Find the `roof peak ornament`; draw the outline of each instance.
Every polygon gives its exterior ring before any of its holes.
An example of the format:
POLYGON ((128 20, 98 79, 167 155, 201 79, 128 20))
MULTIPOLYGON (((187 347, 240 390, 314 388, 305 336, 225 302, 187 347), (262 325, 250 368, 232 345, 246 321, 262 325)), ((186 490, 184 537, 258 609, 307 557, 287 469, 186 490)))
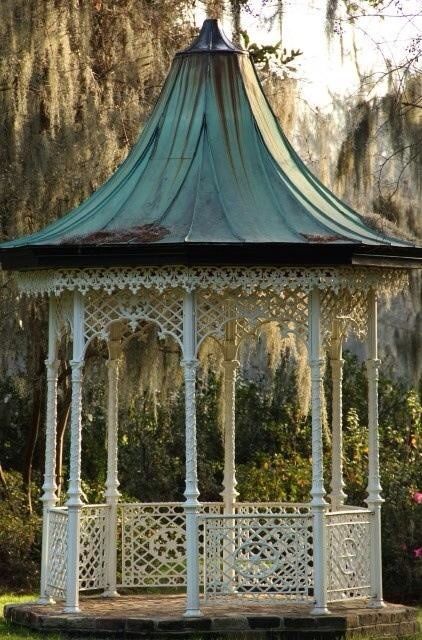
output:
POLYGON ((199 34, 195 39, 190 46, 176 54, 178 56, 194 54, 215 54, 219 53, 228 54, 226 53, 235 54, 247 54, 248 52, 232 43, 225 34, 217 19, 208 18, 204 22, 199 34))

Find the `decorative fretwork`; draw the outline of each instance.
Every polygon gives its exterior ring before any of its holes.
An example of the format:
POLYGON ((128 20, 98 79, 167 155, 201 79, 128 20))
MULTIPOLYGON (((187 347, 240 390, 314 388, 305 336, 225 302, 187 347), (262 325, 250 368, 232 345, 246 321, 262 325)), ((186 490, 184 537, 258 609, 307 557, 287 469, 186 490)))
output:
POLYGON ((277 292, 266 290, 247 293, 241 290, 235 292, 217 293, 211 289, 199 292, 197 302, 197 327, 199 344, 208 336, 223 340, 225 333, 225 324, 236 319, 236 339, 237 345, 245 336, 256 335, 257 330, 263 323, 275 321, 279 324, 283 335, 293 333, 306 340, 307 330, 307 318, 308 308, 306 291, 286 289, 285 291, 277 292))
POLYGON ((259 515, 204 516, 203 520, 204 524, 204 563, 205 567, 204 588, 206 600, 230 594, 246 598, 281 597, 296 601, 308 601, 311 597, 312 571, 312 518, 308 515, 295 513, 278 515, 266 513, 259 515))
POLYGON ((82 507, 80 518, 80 555, 79 578, 79 590, 105 589, 106 585, 106 568, 105 563, 107 520, 109 509, 108 504, 82 507))
POLYGON ((310 512, 310 505, 301 503, 285 503, 269 502, 263 503, 245 502, 235 503, 234 509, 236 514, 241 515, 274 515, 307 514, 310 512))
MULTIPOLYGON (((121 557, 121 582, 120 587, 173 587, 186 585, 186 550, 185 513, 183 503, 144 503, 142 504, 121 504, 119 508, 121 520, 122 550, 121 557)), ((199 513, 219 514, 222 510, 222 503, 202 503, 199 509, 199 513)), ((203 555, 203 536, 200 528, 199 534, 200 542, 200 555, 203 555)))
POLYGON ((47 593, 54 598, 61 599, 65 598, 66 580, 67 548, 67 526, 68 520, 66 508, 59 508, 55 507, 48 510, 49 541, 48 562, 47 593))
POLYGON ((349 510, 345 513, 334 512, 326 514, 328 561, 328 601, 333 602, 353 598, 365 598, 370 596, 370 541, 371 511, 364 509, 354 511, 349 510))
POLYGON ((111 323, 121 322, 133 332, 137 331, 141 322, 146 321, 154 323, 159 326, 159 336, 170 335, 181 345, 183 332, 183 293, 179 290, 171 290, 164 293, 148 290, 144 290, 134 293, 126 290, 104 295, 104 292, 94 291, 86 294, 85 307, 85 332, 86 342, 89 343, 93 338, 108 339, 111 323))
POLYGON ((153 289, 159 292, 177 288, 187 291, 207 289, 220 293, 230 290, 241 290, 247 293, 270 290, 276 292, 299 289, 308 293, 316 286, 321 290, 330 289, 336 292, 346 288, 352 292, 365 291, 374 287, 380 294, 384 292, 398 293, 408 282, 408 272, 403 270, 367 267, 267 267, 231 266, 189 267, 176 265, 157 267, 130 267, 45 270, 16 273, 17 284, 21 292, 28 295, 54 294, 58 295, 65 291, 79 291, 84 294, 91 290, 110 293, 121 290, 137 293, 144 288, 153 289))
POLYGON ((185 518, 182 503, 164 504, 124 504, 120 506, 122 534, 122 568, 121 587, 139 587, 182 586, 186 584, 185 569, 185 518))
MULTIPOLYGON (((256 598, 284 598, 297 601, 308 601, 313 598, 312 519, 310 505, 297 503, 252 503, 236 503, 233 514, 223 516, 223 503, 202 503, 199 508, 199 547, 201 578, 206 598, 213 599, 229 594, 239 597, 256 598)), ((120 531, 117 542, 121 564, 118 587, 186 587, 186 540, 184 503, 119 504, 120 531)), ((341 511, 326 514, 328 561, 328 602, 370 597, 370 532, 372 513, 367 509, 344 506, 341 511)), ((79 513, 81 525, 79 579, 80 590, 106 589, 106 545, 108 505, 84 505, 79 513)), ((57 599, 65 598, 66 580, 68 511, 66 507, 49 508, 49 551, 47 593, 57 599)))
POLYGON ((331 337, 333 325, 333 320, 337 320, 342 335, 345 336, 351 333, 355 335, 358 339, 364 338, 367 330, 368 308, 368 291, 361 291, 353 292, 346 288, 336 292, 326 290, 321 293, 321 315, 322 335, 325 342, 329 344, 331 337))

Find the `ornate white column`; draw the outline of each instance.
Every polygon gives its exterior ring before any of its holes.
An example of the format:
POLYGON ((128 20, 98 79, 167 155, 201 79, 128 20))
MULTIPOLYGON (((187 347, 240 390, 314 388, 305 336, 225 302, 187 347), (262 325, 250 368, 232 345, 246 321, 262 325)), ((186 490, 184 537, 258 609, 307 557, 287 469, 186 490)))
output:
POLYGON ((314 580, 314 607, 311 614, 318 615, 329 613, 326 605, 327 597, 327 559, 325 513, 327 505, 325 498, 325 493, 323 475, 323 455, 321 403, 323 376, 323 360, 321 356, 320 313, 320 291, 315 287, 309 295, 309 312, 308 316, 309 334, 309 356, 311 371, 311 389, 312 429, 312 473, 311 506, 313 518, 313 558, 314 580))
POLYGON ((116 589, 117 545, 117 510, 120 493, 118 489, 119 485, 118 474, 118 389, 121 346, 120 339, 109 341, 109 359, 107 364, 108 374, 108 397, 107 420, 107 473, 105 497, 109 509, 107 525, 106 554, 106 565, 107 587, 102 596, 106 597, 115 597, 119 595, 116 589))
POLYGON ((224 444, 224 466, 223 489, 222 495, 224 503, 224 515, 230 515, 234 513, 234 506, 238 493, 236 489, 237 484, 235 468, 235 404, 236 374, 239 364, 236 358, 237 348, 235 334, 236 328, 235 321, 231 321, 227 323, 225 330, 225 341, 223 347, 224 358, 223 365, 224 372, 223 389, 223 422, 224 444))
POLYGON ((81 294, 75 290, 73 297, 73 321, 72 325, 73 343, 73 357, 70 363, 71 367, 72 396, 71 403, 70 442, 70 454, 68 499, 66 503, 68 510, 67 568, 66 579, 66 596, 64 613, 79 613, 79 566, 80 544, 80 509, 82 505, 81 476, 81 429, 82 393, 82 371, 84 355, 84 300, 81 294))
POLYGON ((49 301, 49 321, 48 356, 45 362, 47 373, 46 425, 45 442, 45 469, 42 500, 43 504, 43 516, 41 564, 40 597, 37 604, 49 604, 54 602, 47 592, 49 556, 49 509, 57 504, 57 491, 55 467, 56 457, 56 434, 57 412, 57 384, 59 363, 57 359, 58 343, 58 330, 56 302, 55 296, 51 295, 49 301))
POLYGON ((371 538, 370 550, 371 588, 371 599, 370 606, 377 608, 385 606, 383 601, 382 580, 381 535, 381 506, 384 501, 381 495, 381 490, 379 466, 378 402, 378 379, 380 362, 378 358, 377 325, 377 299, 376 292, 371 290, 368 295, 368 321, 367 350, 368 358, 366 362, 368 385, 368 450, 369 468, 367 492, 368 496, 366 500, 368 507, 372 513, 371 538))
POLYGON ((183 326, 183 361, 185 389, 185 427, 186 449, 186 481, 185 496, 186 500, 184 504, 186 523, 186 555, 187 577, 187 596, 185 617, 196 617, 201 616, 199 601, 199 557, 198 528, 199 496, 197 470, 196 410, 196 374, 198 363, 196 356, 196 313, 195 294, 187 291, 184 295, 183 326))
MULTIPOLYGON (((224 470, 222 495, 224 504, 224 516, 233 515, 235 510, 235 504, 238 493, 236 489, 237 484, 235 466, 235 407, 236 373, 239 364, 236 359, 237 346, 236 341, 236 323, 234 320, 226 323, 223 350, 224 357, 223 366, 224 371, 223 388, 223 423, 224 445, 224 470)), ((224 545, 223 554, 223 570, 228 592, 234 592, 236 575, 234 566, 235 542, 235 518, 226 520, 228 543, 224 545)))
POLYGON ((331 499, 331 511, 340 510, 347 497, 344 491, 343 466, 342 401, 342 389, 344 360, 342 358, 342 338, 338 321, 336 319, 333 324, 332 342, 330 358, 332 381, 332 466, 331 489, 330 497, 331 499))

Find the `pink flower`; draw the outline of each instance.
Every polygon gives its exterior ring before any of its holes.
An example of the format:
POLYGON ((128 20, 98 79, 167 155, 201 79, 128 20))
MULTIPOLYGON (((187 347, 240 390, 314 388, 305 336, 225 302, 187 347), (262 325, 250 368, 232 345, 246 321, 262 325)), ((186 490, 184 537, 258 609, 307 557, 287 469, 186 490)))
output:
POLYGON ((418 548, 413 550, 413 554, 415 558, 422 558, 422 547, 420 547, 418 548))
POLYGON ((418 492, 418 491, 413 493, 412 498, 413 501, 418 504, 422 504, 422 492, 418 492))

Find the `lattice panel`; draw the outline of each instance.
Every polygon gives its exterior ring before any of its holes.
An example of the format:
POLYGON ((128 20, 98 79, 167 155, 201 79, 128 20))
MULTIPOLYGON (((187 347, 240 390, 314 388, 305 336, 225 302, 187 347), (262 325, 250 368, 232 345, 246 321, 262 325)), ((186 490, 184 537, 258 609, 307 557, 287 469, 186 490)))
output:
POLYGON ((310 588, 312 577, 312 520, 310 516, 297 514, 287 515, 268 515, 246 516, 204 517, 205 552, 205 576, 204 581, 206 600, 230 594, 250 598, 266 596, 271 597, 282 596, 290 600, 303 601, 311 598, 310 588))
POLYGON ((323 335, 326 341, 330 339, 334 319, 339 319, 341 328, 344 335, 351 333, 355 334, 357 338, 362 338, 366 335, 368 318, 368 291, 358 291, 352 292, 348 289, 342 289, 336 292, 328 290, 321 291, 321 312, 322 316, 321 320, 323 335))
POLYGON ((144 289, 136 293, 132 293, 127 290, 105 295, 99 291, 90 292, 85 298, 85 336, 87 343, 94 338, 107 339, 110 325, 115 322, 122 322, 134 332, 139 328, 139 324, 143 321, 154 322, 159 328, 159 335, 171 335, 181 346, 183 334, 183 295, 181 291, 171 289, 163 293, 151 290, 144 289))
MULTIPOLYGON (((163 587, 186 586, 186 564, 185 549, 186 541, 184 503, 145 503, 143 504, 119 504, 121 523, 121 587, 163 587)), ((223 503, 201 503, 198 514, 221 514, 223 509, 223 503)), ((199 520, 199 552, 202 559, 203 553, 203 539, 202 520, 199 520)))
POLYGON ((107 515, 110 508, 106 505, 97 505, 95 506, 85 506, 81 509, 80 522, 80 553, 79 576, 79 590, 106 589, 106 546, 107 524, 107 515))
POLYGON ((370 597, 370 539, 371 513, 367 510, 360 510, 359 512, 327 513, 328 580, 328 601, 332 602, 352 598, 370 597))
POLYGON ((185 568, 186 563, 185 554, 185 517, 182 504, 178 503, 133 505, 125 504, 120 506, 122 522, 122 578, 120 587, 139 587, 182 586, 186 585, 185 568))
POLYGON ((64 600, 66 587, 67 544, 67 522, 68 524, 67 510, 63 508, 53 508, 48 510, 49 526, 49 540, 48 563, 47 592, 51 597, 64 600))
POLYGON ((224 328, 226 323, 231 320, 236 320, 237 337, 238 341, 249 335, 254 335, 259 327, 264 323, 273 321, 279 324, 283 334, 294 333, 306 341, 307 333, 308 299, 307 292, 298 289, 288 289, 280 292, 274 292, 270 290, 258 291, 253 293, 237 292, 219 294, 213 291, 201 291, 198 296, 197 309, 198 345, 208 336, 222 339, 224 335, 224 328))

